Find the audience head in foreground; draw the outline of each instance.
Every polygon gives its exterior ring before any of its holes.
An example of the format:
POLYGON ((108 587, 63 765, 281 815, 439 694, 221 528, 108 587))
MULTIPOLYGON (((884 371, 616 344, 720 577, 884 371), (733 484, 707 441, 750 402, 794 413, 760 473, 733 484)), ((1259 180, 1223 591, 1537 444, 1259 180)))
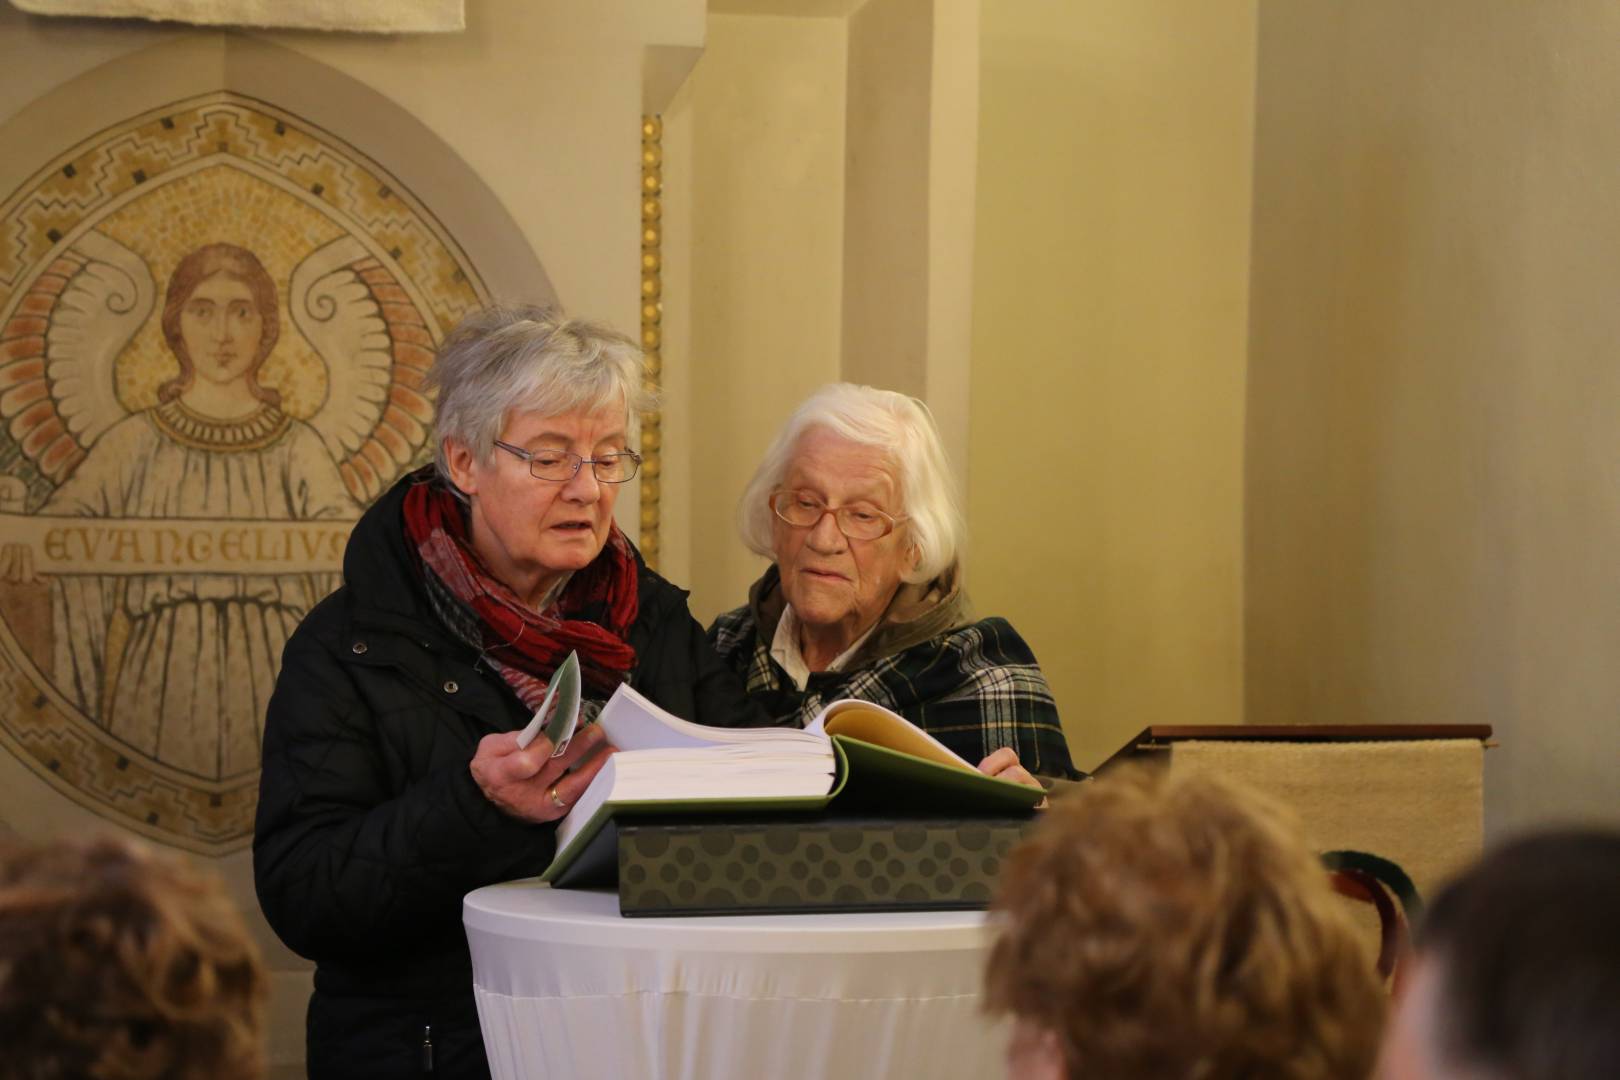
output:
POLYGON ((1609 1080, 1620 1073, 1620 832, 1562 831, 1523 838, 1495 850, 1444 889, 1427 912, 1419 934, 1417 962, 1396 1010, 1380 1071, 1382 1080, 1609 1080))
POLYGON ((987 1010, 1013 1017, 1007 1076, 1021 1080, 1231 1080, 1254 1077, 1312 1080, 1363 1080, 1373 1068, 1385 1003, 1372 956, 1286 808, 1212 777, 1164 769, 1118 768, 1058 802, 1006 863, 995 906, 1004 922, 987 968, 987 1010))
POLYGON ((256 948, 221 883, 176 857, 160 856, 129 842, 104 839, 39 845, 6 842, 0 852, 0 1075, 31 1080, 201 1080, 218 1077, 251 1080, 265 1075, 263 1032, 267 979, 256 948))
POLYGON ((840 382, 820 388, 789 417, 759 465, 739 504, 740 535, 747 546, 773 563, 750 590, 749 603, 718 617, 709 637, 758 702, 778 721, 808 722, 829 700, 852 698, 878 702, 931 732, 956 753, 992 774, 1032 784, 1030 772, 1063 779, 1076 776, 1049 688, 1029 646, 1004 618, 974 619, 962 583, 961 555, 966 536, 946 455, 935 424, 924 403, 900 393, 840 382))

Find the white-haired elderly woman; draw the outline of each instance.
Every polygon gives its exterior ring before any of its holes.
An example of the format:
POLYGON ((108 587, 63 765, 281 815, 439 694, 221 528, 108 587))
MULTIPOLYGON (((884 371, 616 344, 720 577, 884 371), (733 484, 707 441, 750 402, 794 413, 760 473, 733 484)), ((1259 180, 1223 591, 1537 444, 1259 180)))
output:
POLYGON ((922 402, 894 392, 840 382, 821 388, 794 412, 765 455, 739 503, 739 526, 746 546, 774 562, 751 588, 748 605, 718 617, 708 633, 718 652, 746 683, 750 695, 776 720, 804 725, 825 703, 845 697, 877 702, 905 716, 987 773, 1034 784, 1031 774, 1059 779, 1076 778, 1053 698, 1030 648, 1004 618, 974 619, 961 580, 962 521, 938 431, 922 402))
POLYGON ((516 740, 560 662, 573 650, 580 656, 587 700, 603 700, 623 681, 681 717, 726 723, 764 722, 734 675, 719 662, 686 606, 685 594, 648 569, 612 519, 616 494, 639 470, 629 420, 645 403, 641 355, 631 341, 607 329, 531 307, 471 315, 445 339, 430 374, 438 393, 435 464, 405 478, 364 513, 346 548, 343 587, 312 610, 290 638, 268 711, 254 851, 256 889, 268 921, 289 947, 317 964, 307 1021, 309 1075, 487 1077, 461 917, 461 898, 472 888, 541 872, 554 852, 555 825, 605 761, 599 728, 586 727, 559 758, 543 736, 521 751, 516 740))

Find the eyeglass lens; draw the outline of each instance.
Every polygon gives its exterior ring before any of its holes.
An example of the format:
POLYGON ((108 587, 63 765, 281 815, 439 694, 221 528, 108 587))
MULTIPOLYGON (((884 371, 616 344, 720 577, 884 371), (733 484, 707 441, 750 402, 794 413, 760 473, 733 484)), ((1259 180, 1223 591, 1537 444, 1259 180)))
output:
MULTIPOLYGON (((537 451, 530 458, 529 462, 531 474, 538 479, 553 481, 566 481, 572 479, 586 459, 570 452, 558 451, 537 451)), ((631 479, 637 472, 639 464, 635 456, 628 452, 604 455, 592 460, 592 470, 597 480, 606 483, 619 483, 631 479)))
MULTIPOLYGON (((832 511, 839 530, 850 539, 877 539, 893 529, 895 521, 886 514, 862 503, 840 507, 832 511)), ((771 497, 771 505, 777 516, 791 525, 803 528, 815 527, 830 509, 818 499, 800 492, 778 492, 771 497)))

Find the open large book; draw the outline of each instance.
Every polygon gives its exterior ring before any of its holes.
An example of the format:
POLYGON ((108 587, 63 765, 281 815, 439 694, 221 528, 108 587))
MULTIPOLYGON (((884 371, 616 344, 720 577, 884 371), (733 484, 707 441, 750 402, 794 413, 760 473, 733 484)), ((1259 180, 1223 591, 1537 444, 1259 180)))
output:
POLYGON ((831 805, 854 812, 1000 814, 1028 811, 1044 797, 1039 789, 987 776, 900 715, 871 703, 846 699, 829 704, 804 730, 781 728, 716 728, 688 722, 666 712, 628 686, 620 686, 597 720, 617 749, 557 828, 557 853, 541 879, 564 885, 578 877, 569 870, 609 823, 618 818, 658 815, 820 810, 831 805))

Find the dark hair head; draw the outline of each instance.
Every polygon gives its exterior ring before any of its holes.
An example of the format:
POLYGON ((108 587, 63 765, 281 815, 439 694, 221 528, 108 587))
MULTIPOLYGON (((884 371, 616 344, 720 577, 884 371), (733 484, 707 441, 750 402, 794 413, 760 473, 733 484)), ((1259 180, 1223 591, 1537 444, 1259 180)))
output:
POLYGON ((257 949, 218 879, 202 874, 178 857, 161 856, 133 843, 108 838, 34 846, 0 841, 0 1075, 21 1080, 96 1078, 187 1080, 226 1077, 254 1080, 265 1073, 263 1030, 267 981, 257 949))
POLYGON ((171 276, 161 317, 161 326, 165 340, 180 363, 180 374, 159 387, 159 400, 166 402, 177 397, 189 387, 194 377, 194 364, 185 346, 181 332, 181 317, 184 306, 200 283, 218 273, 248 285, 262 321, 259 345, 247 375, 250 387, 259 399, 273 405, 279 405, 280 397, 275 390, 259 386, 256 374, 279 340, 280 327, 276 287, 272 278, 250 250, 228 243, 214 243, 197 249, 182 259, 171 276))
POLYGON ((1609 1080, 1620 1075, 1620 833, 1591 830, 1565 830, 1526 837, 1503 845, 1448 885, 1429 908, 1419 938, 1420 949, 1439 963, 1440 1057, 1460 1068, 1476 1068, 1507 1080, 1609 1080))

